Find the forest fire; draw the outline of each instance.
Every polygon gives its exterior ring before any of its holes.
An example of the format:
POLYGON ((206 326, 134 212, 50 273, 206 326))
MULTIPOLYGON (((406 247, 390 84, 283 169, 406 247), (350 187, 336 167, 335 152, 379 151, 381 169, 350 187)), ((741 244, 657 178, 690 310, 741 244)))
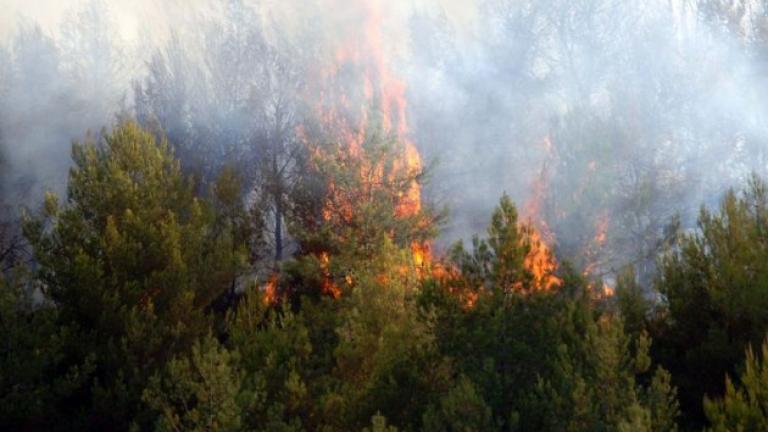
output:
MULTIPOLYGON (((523 207, 522 214, 531 226, 528 234, 531 249, 524 263, 534 276, 534 286, 546 289, 561 283, 560 279, 551 275, 557 270, 558 266, 556 259, 552 256, 549 246, 555 243, 555 236, 548 224, 542 207, 546 201, 549 184, 549 167, 555 156, 555 149, 549 134, 542 141, 542 149, 544 153, 544 160, 540 171, 531 187, 530 197, 523 207)), ((601 252, 607 241, 608 229, 610 222, 607 212, 602 212, 595 223, 595 233, 581 252, 585 262, 584 266, 583 275, 588 278, 594 277, 600 265, 599 259, 601 252)), ((603 282, 601 289, 601 295, 610 295, 611 287, 603 282)), ((597 168, 597 161, 588 161, 588 172, 594 172, 597 168)), ((593 283, 589 287, 594 290, 593 283)))
POLYGON ((549 289, 562 283, 560 279, 553 274, 558 269, 558 264, 551 251, 549 245, 554 244, 555 238, 542 213, 542 206, 546 196, 548 185, 548 165, 554 154, 551 138, 547 134, 542 142, 545 158, 541 171, 533 183, 529 199, 522 209, 522 217, 529 223, 521 228, 529 247, 529 251, 523 263, 533 276, 533 286, 537 289, 549 289))
MULTIPOLYGON (((353 185, 342 185, 331 182, 327 185, 328 196, 322 215, 327 222, 336 219, 343 224, 352 220, 355 205, 372 198, 375 191, 386 183, 403 185, 392 199, 396 218, 417 218, 421 211, 421 190, 417 179, 422 169, 421 157, 414 143, 409 139, 406 111, 405 83, 392 72, 386 56, 387 49, 383 32, 384 17, 379 4, 373 1, 364 1, 359 7, 362 18, 352 31, 333 46, 333 61, 321 70, 317 82, 319 86, 310 97, 316 97, 315 110, 321 128, 330 139, 338 142, 338 146, 329 150, 313 145, 315 157, 321 160, 333 160, 353 171, 357 178, 353 185), (395 160, 378 159, 365 152, 366 140, 378 129, 387 139, 391 139, 395 148, 395 160)), ((414 264, 420 268, 430 261, 430 249, 427 243, 414 240, 411 244, 414 264)), ((322 262, 328 263, 326 254, 320 257, 322 262)), ((329 292, 338 292, 333 289, 329 286, 329 292)))
POLYGON ((357 0, 200 0, 191 2, 6 0, 0 22, 0 431, 134 430, 501 431, 513 430, 768 431, 768 339, 768 264, 768 122, 768 2, 727 0, 619 1, 357 0))
POLYGON ((533 278, 533 289, 550 289, 561 284, 562 280, 553 274, 558 268, 558 264, 549 247, 542 239, 536 228, 530 225, 524 231, 529 250, 524 260, 524 265, 530 272, 533 278))
POLYGON ((277 300, 278 296, 278 289, 279 277, 278 273, 273 273, 268 279, 266 283, 261 290, 264 294, 263 295, 262 300, 265 305, 270 305, 274 304, 277 300))
POLYGON ((319 257, 320 261, 320 265, 322 273, 322 285, 323 293, 328 294, 334 298, 339 298, 341 295, 341 289, 334 281, 329 269, 330 263, 330 259, 328 253, 322 252, 319 257))

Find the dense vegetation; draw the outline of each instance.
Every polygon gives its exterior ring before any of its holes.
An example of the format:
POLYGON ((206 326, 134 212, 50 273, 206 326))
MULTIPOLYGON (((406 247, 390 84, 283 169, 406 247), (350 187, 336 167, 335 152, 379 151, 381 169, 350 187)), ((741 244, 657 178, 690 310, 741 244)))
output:
POLYGON ((768 2, 732 0, 629 1, 599 0, 485 0, 389 2, 384 0, 209 1, 218 12, 187 4, 152 18, 145 43, 128 44, 106 1, 90 0, 56 30, 21 19, 0 46, 0 430, 349 431, 768 431, 768 166, 765 82, 768 53, 768 2), (406 9, 409 4, 476 5, 466 11, 406 9), (466 238, 488 226, 468 244, 446 245, 447 239, 466 238))
MULTIPOLYGON (((27 266, 17 260, 1 279, 0 424, 10 430, 373 430, 473 430, 668 431, 694 427, 707 418, 713 430, 761 430, 766 425, 765 406, 768 377, 763 361, 768 345, 754 355, 768 328, 765 309, 768 251, 766 186, 755 177, 744 194, 730 193, 717 211, 702 210, 698 229, 685 235, 661 257, 656 285, 662 300, 650 301, 630 269, 620 278, 615 296, 596 296, 593 282, 565 265, 557 272, 561 283, 539 290, 525 258, 537 241, 509 198, 503 195, 484 238, 476 238, 470 251, 457 244, 447 260, 431 262, 414 261, 413 243, 428 240, 438 219, 422 209, 405 218, 393 206, 410 179, 387 174, 374 190, 338 209, 341 216, 333 217, 320 205, 306 205, 308 195, 320 201, 331 192, 320 184, 335 184, 334 194, 364 190, 363 176, 332 161, 315 161, 297 190, 288 224, 300 247, 276 268, 268 283, 247 272, 258 257, 260 215, 245 213, 243 188, 235 171, 224 168, 208 190, 197 189, 184 173, 169 144, 127 120, 99 139, 75 145, 66 198, 47 195, 42 212, 25 216, 22 229, 35 258, 27 266)), ((367 134, 365 155, 385 161, 396 146, 376 132, 367 134)))

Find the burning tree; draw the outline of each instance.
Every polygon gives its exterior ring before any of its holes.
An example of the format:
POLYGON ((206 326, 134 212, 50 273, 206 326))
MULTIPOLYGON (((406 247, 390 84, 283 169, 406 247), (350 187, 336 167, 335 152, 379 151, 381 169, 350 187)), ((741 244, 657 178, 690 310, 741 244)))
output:
POLYGON ((385 239, 397 246, 410 249, 415 266, 422 267, 430 260, 428 239, 433 235, 436 220, 421 204, 421 183, 424 175, 420 155, 409 135, 406 110, 405 85, 392 71, 382 26, 385 18, 377 2, 365 2, 352 10, 360 14, 353 23, 347 23, 348 33, 338 40, 329 41, 323 52, 332 52, 331 62, 321 61, 306 91, 306 100, 310 101, 308 118, 298 129, 298 134, 307 151, 301 185, 293 194, 294 220, 292 233, 299 241, 299 252, 314 262, 322 277, 322 291, 337 297, 342 292, 335 278, 350 280, 337 271, 335 263, 339 255, 345 255, 354 261, 369 260, 376 256, 385 239))
POLYGON ((531 224, 519 224, 517 210, 509 197, 504 195, 494 213, 488 229, 488 239, 474 238, 472 252, 467 252, 461 243, 455 245, 451 256, 461 272, 461 279, 467 282, 470 290, 490 290, 499 289, 506 292, 527 292, 551 289, 563 283, 554 273, 557 268, 556 261, 531 224))

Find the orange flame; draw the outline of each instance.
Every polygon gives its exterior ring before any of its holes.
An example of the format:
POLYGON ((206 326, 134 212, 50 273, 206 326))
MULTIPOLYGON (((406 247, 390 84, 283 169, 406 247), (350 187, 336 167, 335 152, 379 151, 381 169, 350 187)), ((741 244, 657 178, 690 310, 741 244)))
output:
POLYGON ((265 305, 269 305, 274 304, 277 300, 277 290, 279 279, 278 273, 273 273, 269 278, 267 282, 263 287, 262 290, 264 294, 262 300, 265 305))
MULTIPOLYGON (((387 47, 383 29, 385 18, 378 0, 365 0, 351 4, 337 0, 326 0, 329 8, 342 7, 358 12, 362 18, 344 26, 346 32, 343 39, 332 44, 333 55, 330 64, 322 65, 320 71, 309 83, 318 87, 307 96, 315 101, 315 113, 323 130, 342 146, 329 152, 318 146, 310 146, 318 160, 333 160, 344 166, 359 167, 359 181, 354 190, 332 182, 327 185, 328 196, 322 212, 325 221, 351 222, 356 203, 368 199, 384 181, 398 181, 412 179, 394 200, 394 215, 399 218, 415 217, 421 212, 421 190, 416 178, 423 168, 418 150, 408 136, 406 89, 405 83, 392 72, 387 57, 387 47), (390 169, 384 166, 385 162, 368 160, 363 149, 372 112, 379 116, 382 132, 392 136, 396 142, 398 154, 390 169)), ((411 246, 415 264, 420 268, 430 260, 429 245, 414 241, 411 246)), ((327 262, 327 255, 320 260, 327 262)))
POLYGON ((341 290, 339 286, 335 283, 330 272, 329 265, 330 267, 330 258, 327 252, 322 252, 319 257, 322 276, 322 293, 328 294, 334 298, 339 298, 341 295, 341 290))
POLYGON ((532 184, 530 197, 522 209, 523 216, 530 221, 529 229, 522 228, 527 237, 530 248, 528 253, 524 260, 524 264, 533 276, 533 285, 535 289, 550 289, 561 284, 562 280, 553 274, 558 268, 558 263, 550 249, 549 245, 554 243, 555 237, 542 214, 543 203, 548 189, 548 161, 554 157, 554 148, 550 138, 547 134, 542 143, 545 154, 545 161, 539 174, 532 184))
POLYGON ((560 285, 563 281, 554 274, 558 267, 558 264, 547 244, 542 240, 538 231, 531 225, 527 231, 527 240, 530 248, 524 260, 524 265, 533 277, 533 288, 547 290, 560 285))
POLYGON ((430 261, 431 261, 431 252, 425 243, 413 241, 411 245, 411 252, 412 250, 414 264, 419 268, 420 268, 430 261))
POLYGON ((464 308, 466 309, 470 309, 474 308, 478 298, 478 293, 473 291, 468 291, 464 297, 464 308))
MULTIPOLYGON (((369 114, 368 109, 372 107, 376 112, 380 114, 383 132, 393 135, 402 145, 400 158, 396 162, 395 171, 407 175, 416 175, 421 171, 422 165, 419 153, 412 141, 408 138, 407 105, 405 94, 406 84, 390 70, 386 57, 385 38, 383 32, 384 17, 378 3, 368 0, 360 3, 365 18, 361 28, 354 32, 337 48, 333 63, 321 77, 325 82, 337 84, 335 89, 322 92, 325 96, 336 100, 319 100, 317 110, 324 124, 328 127, 334 129, 346 146, 346 151, 353 157, 362 158, 362 150, 369 114), (341 71, 349 69, 362 73, 362 101, 344 93, 349 76, 340 77, 341 71), (334 90, 342 94, 331 94, 334 90), (342 112, 346 112, 348 116, 343 116, 342 112)), ((421 211, 419 183, 413 182, 397 204, 397 215, 402 216, 411 216, 421 211)), ((381 174, 383 167, 370 167, 372 171, 381 174)), ((345 8, 350 6, 344 2, 345 8)))
POLYGON ((607 237, 607 232, 609 221, 607 214, 605 214, 599 218, 596 225, 596 234, 594 238, 594 243, 601 247, 605 244, 607 237))

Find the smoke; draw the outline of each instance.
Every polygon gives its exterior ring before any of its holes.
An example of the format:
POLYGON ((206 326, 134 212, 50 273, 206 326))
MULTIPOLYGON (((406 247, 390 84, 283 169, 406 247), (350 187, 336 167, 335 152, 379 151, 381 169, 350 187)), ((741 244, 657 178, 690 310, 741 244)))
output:
POLYGON ((653 258, 664 240, 664 228, 679 213, 684 226, 692 226, 700 203, 713 204, 725 188, 740 185, 751 170, 765 175, 766 110, 761 71, 764 60, 764 11, 756 6, 739 10, 724 7, 713 14, 699 9, 724 2, 628 2, 626 1, 484 2, 479 11, 479 24, 468 36, 454 30, 447 20, 415 18, 411 30, 418 44, 408 62, 411 97, 419 143, 425 156, 440 159, 431 196, 442 196, 454 213, 444 238, 462 238, 481 231, 500 191, 505 189, 520 205, 537 201, 538 214, 528 215, 540 228, 552 230, 559 255, 610 276, 627 263, 635 263, 644 277, 652 274, 653 258), (722 20, 742 12, 732 30, 724 31, 722 20))
POLYGON ((180 155, 190 165, 215 169, 229 158, 254 167, 269 148, 261 144, 279 138, 283 150, 291 145, 289 133, 309 110, 303 97, 326 65, 333 63, 338 45, 361 37, 361 24, 377 13, 387 66, 406 86, 409 135, 426 161, 436 161, 424 199, 449 207, 451 216, 438 243, 444 244, 482 232, 501 193, 507 191, 540 229, 550 230, 557 253, 608 276, 627 263, 639 265, 641 275, 652 274, 652 257, 664 240, 664 227, 679 213, 684 226, 691 226, 699 205, 715 203, 724 189, 740 185, 748 172, 767 173, 766 74, 767 11, 756 2, 689 1, 531 0, 297 1, 256 1, 134 2, 79 2, 36 9, 14 0, 1 26, 6 29, 0 53, 0 136, 4 199, 16 205, 38 202, 42 190, 64 191, 70 141, 111 124, 119 112, 162 127, 172 140, 182 144, 180 155))

